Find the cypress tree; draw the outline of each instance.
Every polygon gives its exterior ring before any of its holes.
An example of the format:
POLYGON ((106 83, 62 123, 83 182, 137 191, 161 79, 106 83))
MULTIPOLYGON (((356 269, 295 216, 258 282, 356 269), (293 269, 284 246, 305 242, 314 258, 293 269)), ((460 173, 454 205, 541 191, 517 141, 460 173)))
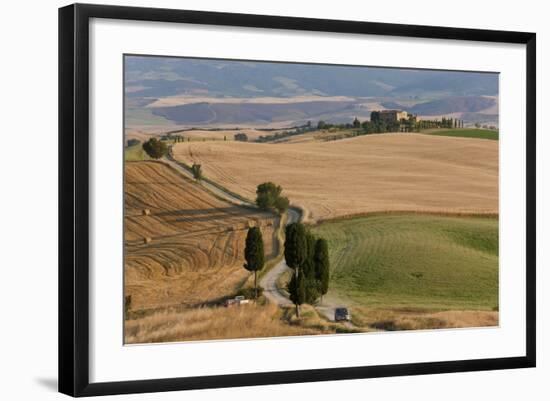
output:
POLYGON ((254 278, 255 298, 256 300, 258 295, 257 286, 257 272, 261 270, 264 266, 264 247, 262 235, 260 229, 257 227, 251 227, 248 231, 246 239, 244 255, 246 262, 243 266, 249 271, 254 272, 254 278))
POLYGON ((305 277, 303 270, 308 255, 307 242, 307 232, 303 224, 299 223, 288 224, 285 230, 285 246, 284 253, 286 262, 289 267, 294 269, 295 273, 290 280, 288 287, 291 301, 295 304, 297 317, 299 317, 299 306, 305 302, 305 290, 306 286, 305 277))
POLYGON ((303 265, 307 257, 307 247, 306 230, 303 224, 299 223, 292 223, 287 225, 285 231, 285 245, 284 254, 287 265, 296 270, 303 265))
POLYGON ((330 265, 328 249, 328 244, 325 239, 321 238, 316 241, 315 246, 314 261, 315 271, 315 275, 318 285, 318 290, 321 297, 327 293, 329 285, 330 277, 330 265))
POLYGON ((291 301, 295 304, 296 312, 297 317, 300 317, 300 307, 305 301, 305 293, 306 295, 305 288, 306 287, 305 278, 303 272, 297 272, 297 274, 293 275, 288 285, 288 289, 291 301))

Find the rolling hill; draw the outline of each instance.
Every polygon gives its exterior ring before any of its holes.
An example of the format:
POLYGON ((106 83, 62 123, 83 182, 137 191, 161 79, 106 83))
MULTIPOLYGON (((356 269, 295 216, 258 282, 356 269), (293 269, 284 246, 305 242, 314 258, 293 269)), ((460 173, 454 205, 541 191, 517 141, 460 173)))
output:
POLYGON ((317 141, 310 137, 304 142, 291 141, 285 143, 193 142, 177 144, 174 149, 174 156, 187 164, 198 163, 202 165, 205 176, 250 199, 254 198, 257 185, 268 180, 281 185, 292 203, 306 209, 311 220, 319 220, 352 214, 385 211, 415 211, 469 213, 498 213, 498 142, 469 138, 435 136, 420 134, 378 134, 326 142, 317 141))

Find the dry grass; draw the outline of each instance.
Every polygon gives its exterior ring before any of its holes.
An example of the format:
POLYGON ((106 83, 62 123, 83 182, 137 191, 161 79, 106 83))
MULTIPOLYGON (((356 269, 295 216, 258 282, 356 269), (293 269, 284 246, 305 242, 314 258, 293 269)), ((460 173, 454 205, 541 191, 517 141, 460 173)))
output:
POLYGON ((353 309, 353 323, 359 328, 350 329, 341 324, 329 322, 318 314, 312 306, 302 305, 300 319, 296 318, 293 308, 280 308, 272 304, 250 304, 237 307, 210 307, 178 309, 168 308, 148 315, 144 317, 134 318, 125 321, 125 344, 169 342, 273 337, 379 331, 412 330, 497 326, 498 322, 498 312, 478 311, 453 311, 431 312, 412 309, 392 310, 353 309))
POLYGON ((190 309, 179 311, 167 310, 158 312, 145 317, 125 321, 125 344, 165 342, 207 340, 288 336, 323 334, 331 334, 336 332, 339 326, 322 321, 311 307, 303 307, 303 319, 297 320, 293 314, 293 309, 281 309, 272 304, 261 305, 251 304, 238 307, 209 307, 190 309))
POLYGON ((391 309, 393 310, 379 309, 353 308, 353 321, 356 325, 365 329, 372 329, 384 331, 437 329, 452 328, 485 327, 498 326, 499 322, 499 311, 493 311, 458 310, 440 311, 432 311, 413 308, 391 309))
POLYGON ((178 144, 174 149, 175 157, 189 164, 195 162, 202 164, 205 175, 223 186, 248 198, 254 198, 256 186, 261 182, 273 181, 282 186, 292 203, 302 207, 309 213, 313 221, 341 216, 381 211, 419 211, 449 213, 498 213, 498 142, 464 138, 440 137, 417 134, 379 134, 359 137, 330 142, 285 143, 275 144, 222 142, 195 142, 178 144))
POLYGON ((215 197, 171 168, 159 162, 133 162, 125 165, 125 295, 132 295, 132 310, 150 309, 172 305, 200 305, 231 294, 248 280, 251 275, 242 267, 244 243, 248 225, 260 225, 264 236, 265 249, 268 256, 274 249, 274 230, 279 226, 273 215, 234 205, 215 197), (142 213, 146 208, 150 211, 149 216, 142 213))

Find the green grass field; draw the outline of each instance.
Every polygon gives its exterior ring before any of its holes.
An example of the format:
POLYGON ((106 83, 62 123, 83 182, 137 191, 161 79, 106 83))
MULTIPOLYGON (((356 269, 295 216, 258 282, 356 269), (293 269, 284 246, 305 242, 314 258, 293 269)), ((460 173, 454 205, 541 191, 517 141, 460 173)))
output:
POLYGON ((415 308, 437 310, 461 309, 492 310, 498 306, 498 219, 487 217, 447 217, 427 215, 393 215, 389 214, 325 222, 311 229, 314 233, 327 239, 329 243, 331 266, 331 287, 327 295, 351 305, 373 308, 415 308))
POLYGON ((465 128, 463 129, 453 129, 429 130, 422 132, 430 135, 443 136, 459 137, 474 138, 486 139, 497 140, 499 139, 499 130, 475 129, 465 128))
POLYGON ((141 142, 139 144, 128 147, 125 148, 124 157, 126 162, 127 161, 136 161, 149 160, 151 159, 145 152, 142 147, 142 146, 141 142))

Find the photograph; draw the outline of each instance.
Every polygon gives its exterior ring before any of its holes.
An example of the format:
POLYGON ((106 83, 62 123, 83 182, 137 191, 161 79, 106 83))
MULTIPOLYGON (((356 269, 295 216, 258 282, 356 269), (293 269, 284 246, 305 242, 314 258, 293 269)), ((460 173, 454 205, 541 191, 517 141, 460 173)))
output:
POLYGON ((365 335, 401 331, 499 327, 499 72, 421 69, 402 66, 321 64, 286 61, 225 59, 139 54, 123 54, 123 101, 124 209, 123 321, 124 345, 322 335, 365 335))

